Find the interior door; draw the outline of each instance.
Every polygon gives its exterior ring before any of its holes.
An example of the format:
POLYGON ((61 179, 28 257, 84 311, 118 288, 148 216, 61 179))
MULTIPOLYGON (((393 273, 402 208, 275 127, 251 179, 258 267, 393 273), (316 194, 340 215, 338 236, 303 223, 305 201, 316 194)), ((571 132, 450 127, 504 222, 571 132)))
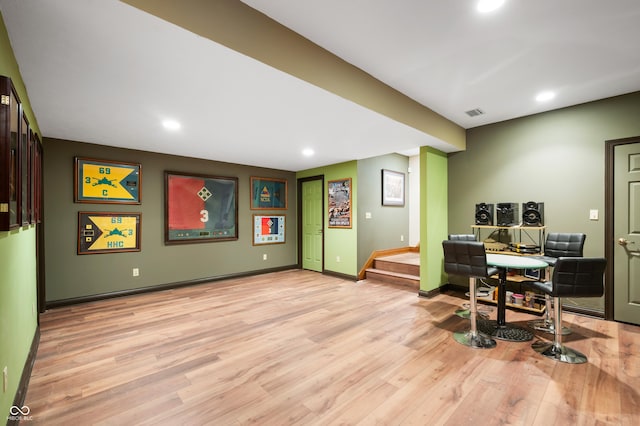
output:
POLYGON ((318 179, 303 181, 301 185, 302 193, 302 268, 320 272, 323 270, 323 193, 323 178, 318 179))
POLYGON ((616 240, 613 263, 614 271, 614 320, 640 325, 640 143, 618 145, 614 149, 614 225, 614 236, 616 240))

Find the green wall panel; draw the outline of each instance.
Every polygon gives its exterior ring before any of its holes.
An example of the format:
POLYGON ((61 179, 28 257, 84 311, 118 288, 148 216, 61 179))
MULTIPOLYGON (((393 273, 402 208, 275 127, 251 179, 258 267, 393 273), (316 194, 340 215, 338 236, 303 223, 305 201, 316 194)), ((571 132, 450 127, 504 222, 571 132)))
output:
POLYGON ((447 238, 448 229, 447 214, 448 210, 447 183, 448 160, 446 154, 429 147, 422 147, 420 153, 421 198, 420 251, 421 276, 420 290, 429 291, 438 288, 446 281, 443 271, 443 263, 442 241, 447 238))
POLYGON ((358 269, 360 270, 374 250, 387 249, 409 246, 409 203, 414 200, 409 200, 408 177, 409 158, 399 154, 390 154, 358 161, 358 180, 359 184, 358 199, 358 269), (383 168, 405 174, 405 206, 382 206, 382 183, 381 172, 383 168), (366 218, 366 213, 370 213, 370 217, 366 218))
MULTIPOLYGON (((490 125, 470 129, 467 133, 467 151, 449 155, 449 233, 468 233, 474 221, 475 203, 519 202, 535 201, 544 203, 544 221, 548 232, 584 232, 587 236, 584 249, 585 256, 604 256, 605 212, 605 141, 640 135, 640 92, 624 95, 490 125), (600 220, 593 221, 588 218, 590 209, 600 210, 600 220)), ((565 299, 565 304, 604 311, 604 298, 565 299)))
POLYGON ((324 239, 324 269, 330 271, 351 276, 356 276, 358 272, 358 220, 358 185, 357 164, 356 160, 334 165, 297 172, 297 179, 319 175, 324 175, 325 184, 323 205, 325 210, 324 239), (352 178, 351 210, 352 216, 352 225, 351 229, 343 228, 328 228, 328 192, 327 187, 328 181, 341 179, 352 178))
MULTIPOLYGON (((23 370, 37 326, 36 306, 37 308, 35 242, 36 238, 35 226, 21 228, 10 232, 0 232, 0 419, 5 420, 13 403, 23 370), (6 366, 8 373, 8 384, 6 393, 1 390, 1 372, 6 366)), ((38 125, 32 112, 27 93, 12 50, 4 23, 0 15, 0 75, 11 77, 25 110, 32 129, 41 134, 38 125)))

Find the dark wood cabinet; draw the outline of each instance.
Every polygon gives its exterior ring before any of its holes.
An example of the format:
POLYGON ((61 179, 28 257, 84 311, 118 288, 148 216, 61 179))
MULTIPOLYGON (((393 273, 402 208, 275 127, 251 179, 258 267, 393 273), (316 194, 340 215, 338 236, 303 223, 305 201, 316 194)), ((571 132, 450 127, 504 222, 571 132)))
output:
POLYGON ((29 122, 16 90, 9 77, 0 76, 0 231, 8 231, 22 226, 26 226, 38 222, 41 209, 41 168, 42 148, 38 137, 30 128, 29 122))

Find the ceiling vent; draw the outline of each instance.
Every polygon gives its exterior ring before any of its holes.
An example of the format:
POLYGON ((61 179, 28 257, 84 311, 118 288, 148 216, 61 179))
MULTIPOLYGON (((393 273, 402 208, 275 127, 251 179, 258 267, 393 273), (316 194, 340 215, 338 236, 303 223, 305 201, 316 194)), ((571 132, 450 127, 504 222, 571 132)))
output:
POLYGON ((478 116, 484 114, 484 112, 478 108, 464 112, 469 116, 472 117, 478 116))

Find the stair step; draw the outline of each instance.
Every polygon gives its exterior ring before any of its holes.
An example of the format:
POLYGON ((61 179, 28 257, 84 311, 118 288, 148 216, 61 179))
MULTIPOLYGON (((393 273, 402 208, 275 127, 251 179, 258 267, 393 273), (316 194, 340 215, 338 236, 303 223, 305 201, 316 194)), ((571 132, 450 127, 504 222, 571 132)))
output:
POLYGON ((420 277, 417 275, 408 274, 404 273, 382 270, 375 268, 367 268, 366 271, 366 278, 369 279, 395 284, 403 285, 418 289, 420 284, 420 277))
POLYGON ((374 260, 374 268, 378 270, 383 270, 405 274, 412 275, 420 275, 420 265, 410 264, 398 261, 391 260, 383 258, 378 258, 374 260))

